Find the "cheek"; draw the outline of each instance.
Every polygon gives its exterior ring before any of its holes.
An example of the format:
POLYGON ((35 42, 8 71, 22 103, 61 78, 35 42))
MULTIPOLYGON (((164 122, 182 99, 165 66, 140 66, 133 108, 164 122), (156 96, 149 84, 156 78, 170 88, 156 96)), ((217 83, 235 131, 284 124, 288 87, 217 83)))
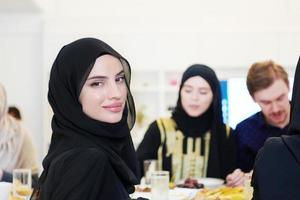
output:
POLYGON ((208 108, 211 104, 213 100, 213 96, 211 95, 204 95, 206 96, 202 96, 200 99, 202 100, 201 103, 203 106, 204 107, 208 108))
POLYGON ((272 113, 271 106, 263 105, 260 106, 263 113, 265 114, 269 114, 271 111, 272 113))
POLYGON ((124 84, 124 86, 121 86, 120 89, 121 94, 122 98, 122 99, 126 100, 127 98, 127 88, 124 84))
POLYGON ((187 100, 189 99, 186 94, 185 95, 181 95, 181 105, 185 108, 187 105, 189 101, 187 100))

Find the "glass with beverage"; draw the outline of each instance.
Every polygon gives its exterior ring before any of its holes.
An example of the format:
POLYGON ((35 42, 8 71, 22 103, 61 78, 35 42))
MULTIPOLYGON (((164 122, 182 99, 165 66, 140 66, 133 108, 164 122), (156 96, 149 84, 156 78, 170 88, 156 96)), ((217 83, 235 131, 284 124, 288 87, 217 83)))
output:
POLYGON ((25 200, 30 199, 30 197, 32 193, 32 189, 31 187, 32 183, 31 170, 29 169, 14 169, 13 172, 13 196, 25 200))
POLYGON ((151 200, 168 200, 169 192, 169 172, 167 171, 154 171, 156 172, 152 172, 151 177, 151 200))

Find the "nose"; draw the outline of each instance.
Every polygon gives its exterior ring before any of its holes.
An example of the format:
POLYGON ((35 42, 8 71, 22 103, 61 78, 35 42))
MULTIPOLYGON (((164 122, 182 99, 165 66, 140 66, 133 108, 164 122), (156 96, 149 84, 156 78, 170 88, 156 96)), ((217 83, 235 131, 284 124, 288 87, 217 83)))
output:
POLYGON ((115 82, 108 84, 107 93, 107 97, 110 99, 117 99, 121 98, 121 92, 118 86, 115 82))
POLYGON ((192 100, 198 100, 199 96, 199 94, 195 91, 193 92, 192 92, 191 96, 192 100))
POLYGON ((272 112, 276 113, 276 112, 280 111, 280 105, 276 102, 272 102, 272 112))

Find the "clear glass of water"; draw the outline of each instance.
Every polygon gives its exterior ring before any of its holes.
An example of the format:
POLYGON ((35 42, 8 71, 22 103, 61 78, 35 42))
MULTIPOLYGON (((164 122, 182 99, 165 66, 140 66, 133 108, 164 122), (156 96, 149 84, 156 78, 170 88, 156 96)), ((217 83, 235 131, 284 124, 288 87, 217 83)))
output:
POLYGON ((156 171, 151 173, 151 200, 168 200, 169 192, 169 172, 167 171, 156 171))
POLYGON ((13 196, 18 198, 26 200, 29 199, 32 193, 32 183, 31 170, 29 169, 14 169, 13 172, 13 196))

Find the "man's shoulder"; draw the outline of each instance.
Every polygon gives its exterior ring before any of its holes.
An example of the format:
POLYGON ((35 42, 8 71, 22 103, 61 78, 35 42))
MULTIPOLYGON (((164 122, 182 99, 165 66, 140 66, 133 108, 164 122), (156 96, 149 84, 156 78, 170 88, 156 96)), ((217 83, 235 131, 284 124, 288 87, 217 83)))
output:
POLYGON ((261 123, 261 117, 262 113, 260 112, 258 112, 245 119, 239 123, 237 124, 236 128, 237 130, 240 129, 257 127, 258 124, 261 123))

